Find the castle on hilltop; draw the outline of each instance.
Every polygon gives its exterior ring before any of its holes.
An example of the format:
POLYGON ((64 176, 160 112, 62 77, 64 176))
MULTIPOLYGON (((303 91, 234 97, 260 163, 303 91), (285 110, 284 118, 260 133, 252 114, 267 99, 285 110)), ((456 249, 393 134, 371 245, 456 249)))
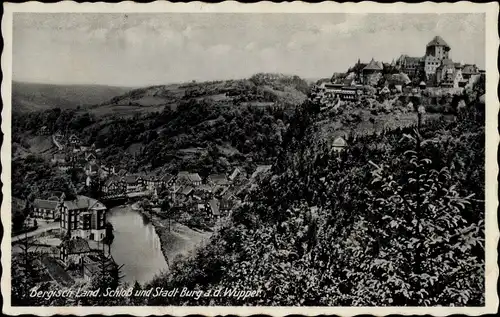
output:
POLYGON ((463 65, 459 62, 453 62, 450 56, 451 47, 439 36, 435 36, 426 46, 425 55, 422 57, 411 57, 407 55, 402 55, 392 64, 400 71, 407 74, 412 77, 417 77, 426 82, 428 86, 436 86, 450 88, 464 87, 470 82, 474 80, 476 76, 479 76, 480 72, 477 66, 467 64, 463 65))
POLYGON ((407 55, 403 55, 389 63, 376 61, 373 57, 369 63, 362 63, 359 58, 357 62, 344 73, 334 73, 329 81, 319 80, 312 93, 312 99, 324 105, 328 105, 334 109, 340 105, 340 101, 358 101, 362 95, 373 95, 377 93, 384 96, 402 94, 418 96, 425 91, 432 94, 445 92, 454 94, 461 93, 464 89, 472 87, 484 74, 484 70, 480 70, 475 64, 464 64, 455 62, 450 58, 451 47, 440 36, 436 36, 426 45, 424 57, 411 57, 407 55))
POLYGON ((465 87, 475 82, 480 75, 480 71, 476 65, 468 64, 463 65, 452 60, 450 56, 451 48, 440 36, 435 36, 426 46, 425 51, 425 55, 420 57, 412 57, 404 54, 390 63, 383 63, 373 59, 368 63, 361 63, 359 59, 357 63, 347 71, 355 74, 356 82, 365 85, 375 86, 385 75, 398 73, 407 75, 415 83, 425 83, 426 86, 431 87, 456 88, 465 87))

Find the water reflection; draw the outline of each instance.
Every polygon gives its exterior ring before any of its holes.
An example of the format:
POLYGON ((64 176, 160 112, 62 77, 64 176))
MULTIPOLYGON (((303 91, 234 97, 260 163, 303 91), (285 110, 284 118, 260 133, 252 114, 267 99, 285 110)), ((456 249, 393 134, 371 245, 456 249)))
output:
POLYGON ((111 251, 113 257, 118 264, 124 264, 123 271, 125 275, 124 282, 134 283, 136 281, 143 284, 151 280, 157 274, 167 269, 167 264, 161 250, 161 246, 159 238, 148 218, 127 206, 125 207, 113 207, 108 214, 108 219, 114 228, 114 239, 111 251))

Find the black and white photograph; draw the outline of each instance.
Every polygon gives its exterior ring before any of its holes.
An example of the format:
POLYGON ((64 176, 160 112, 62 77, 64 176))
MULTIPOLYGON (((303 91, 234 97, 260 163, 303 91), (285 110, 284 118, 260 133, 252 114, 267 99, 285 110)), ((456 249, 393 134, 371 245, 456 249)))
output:
POLYGON ((300 308, 367 307, 366 314, 377 308, 429 308, 451 309, 498 308, 496 252, 496 166, 498 100, 496 95, 498 34, 487 22, 498 15, 498 4, 470 5, 473 10, 426 11, 412 12, 394 4, 388 12, 362 10, 322 12, 286 12, 287 5, 275 6, 284 10, 217 11, 217 3, 202 9, 158 12, 135 10, 132 2, 126 10, 80 10, 75 2, 73 10, 31 10, 8 6, 10 18, 2 20, 3 38, 8 39, 2 58, 3 81, 2 222, 5 231, 2 244, 2 291, 9 313, 24 307, 36 314, 63 312, 90 313, 93 306, 141 314, 130 306, 197 307, 200 314, 208 314, 215 307, 295 307, 300 308), (488 42, 487 27, 494 30, 493 42, 488 42))

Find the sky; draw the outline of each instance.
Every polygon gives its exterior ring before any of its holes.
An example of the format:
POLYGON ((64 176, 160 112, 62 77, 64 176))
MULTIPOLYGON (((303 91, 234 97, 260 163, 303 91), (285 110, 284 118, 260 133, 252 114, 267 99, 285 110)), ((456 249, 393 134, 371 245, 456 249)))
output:
POLYGON ((280 13, 86 13, 15 13, 13 25, 13 81, 59 84, 93 84, 136 87, 181 82, 246 78, 258 72, 274 72, 297 75, 312 79, 329 77, 335 72, 344 72, 359 59, 365 63, 373 59, 389 62, 403 54, 424 56, 426 44, 439 34, 451 47, 451 57, 454 61, 475 64, 485 69, 485 14, 406 14, 280 13))

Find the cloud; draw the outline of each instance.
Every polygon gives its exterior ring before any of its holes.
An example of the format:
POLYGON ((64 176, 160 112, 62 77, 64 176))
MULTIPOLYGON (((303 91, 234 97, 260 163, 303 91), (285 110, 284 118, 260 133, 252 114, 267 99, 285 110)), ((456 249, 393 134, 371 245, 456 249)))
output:
POLYGON ((251 42, 247 44, 246 44, 244 48, 244 50, 248 51, 252 51, 256 49, 257 48, 257 44, 255 42, 251 42))
POLYGON ((224 55, 230 52, 232 48, 232 46, 227 44, 218 44, 208 48, 207 51, 211 54, 218 56, 224 55))
POLYGON ((182 81, 193 79, 202 80, 247 77, 254 73, 264 71, 290 73, 311 77, 326 77, 337 71, 343 71, 360 58, 365 61, 372 57, 388 62, 402 53, 420 57, 424 52, 425 46, 435 35, 440 35, 452 46, 452 57, 458 61, 462 60, 484 66, 484 15, 468 14, 283 14, 276 15, 258 14, 155 14, 151 13, 123 14, 47 14, 15 13, 14 19, 13 76, 18 79, 42 82, 55 82, 94 83, 135 86, 182 81), (75 64, 84 65, 84 70, 75 73, 75 64))

